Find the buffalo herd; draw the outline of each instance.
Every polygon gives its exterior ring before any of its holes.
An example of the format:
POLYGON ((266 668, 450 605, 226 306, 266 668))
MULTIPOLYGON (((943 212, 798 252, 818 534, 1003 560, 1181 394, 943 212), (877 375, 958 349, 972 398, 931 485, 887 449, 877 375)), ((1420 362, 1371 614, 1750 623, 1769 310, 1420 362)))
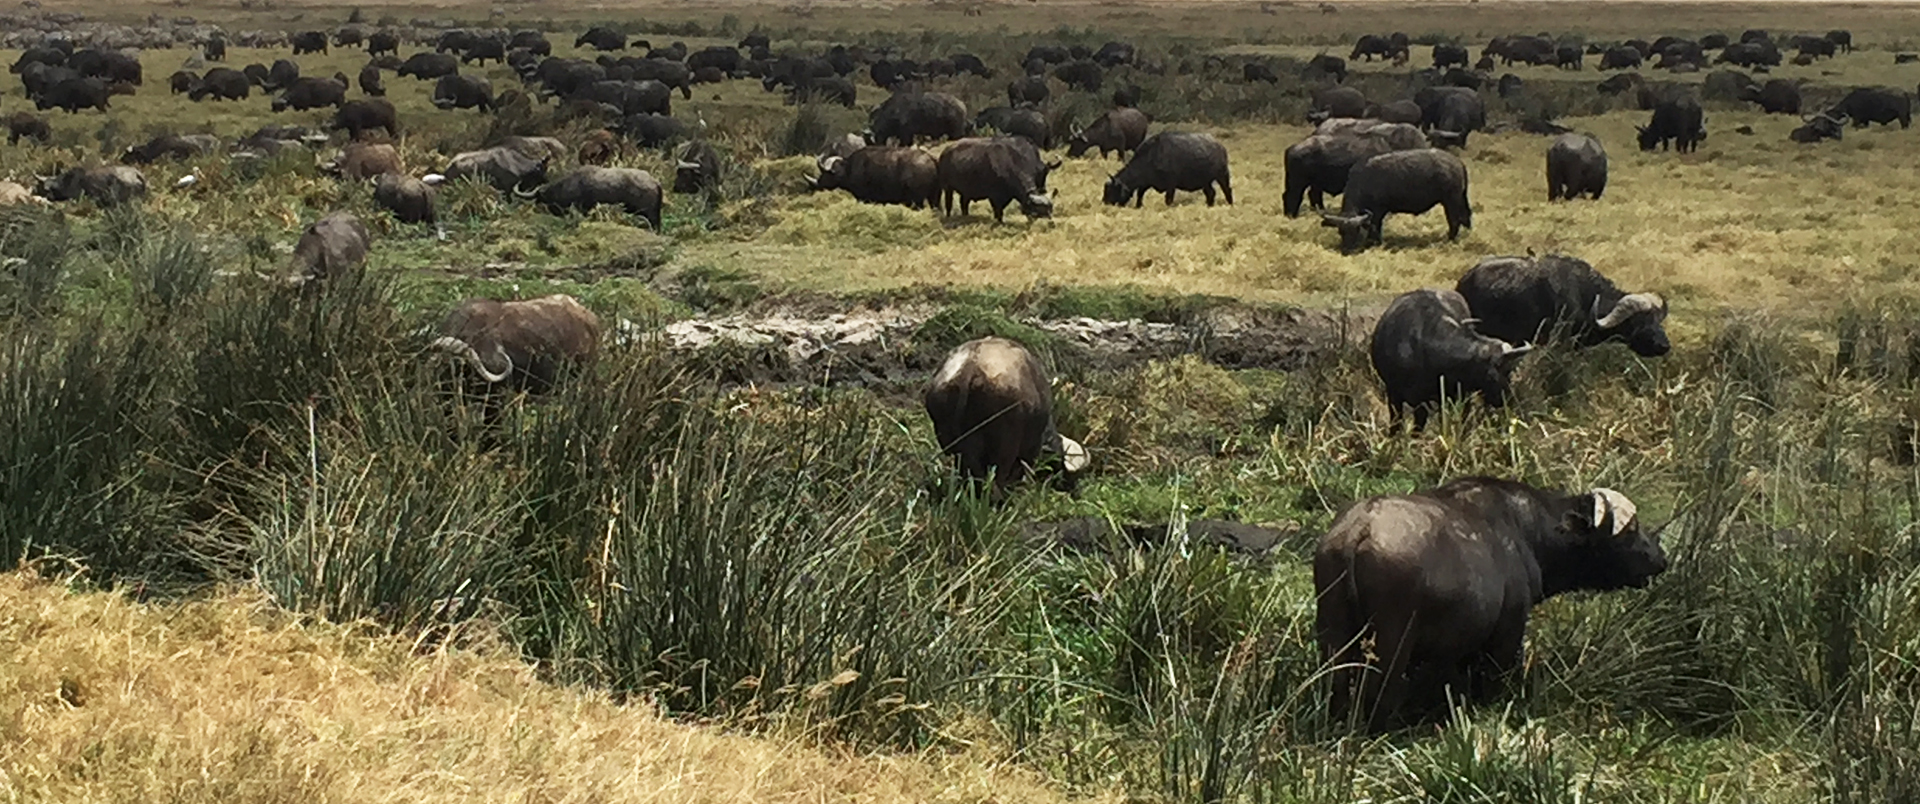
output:
MULTIPOLYGON (((1221 58, 1169 68, 1126 44, 1034 46, 1004 75, 971 53, 914 62, 889 51, 839 46, 811 55, 775 54, 766 35, 751 33, 734 46, 653 45, 612 27, 593 27, 572 41, 596 58, 561 57, 539 31, 445 31, 404 59, 395 31, 302 31, 284 39, 294 56, 362 46, 371 60, 357 75, 303 76, 294 60, 174 72, 167 89, 196 103, 225 103, 268 92, 273 110, 332 109, 324 130, 271 124, 231 144, 207 134, 162 135, 121 152, 119 163, 66 168, 28 188, 0 183, 0 202, 90 200, 101 207, 134 202, 150 193, 139 166, 228 152, 237 160, 315 146, 342 130, 349 141, 322 169, 343 180, 371 182, 375 205, 403 223, 436 224, 435 192, 457 180, 561 214, 610 207, 661 230, 665 188, 649 171, 609 164, 628 149, 677 147, 671 192, 699 193, 723 182, 730 162, 697 123, 673 115, 674 94, 690 100, 693 85, 750 77, 793 103, 857 104, 856 71, 890 94, 869 112, 865 130, 832 136, 814 159, 811 189, 846 192, 859 201, 962 214, 982 200, 1000 222, 1008 206, 1035 220, 1054 216, 1048 151, 1063 144, 1070 159, 1118 157, 1101 194, 1106 205, 1141 207, 1147 192, 1235 202, 1226 144, 1208 133, 1151 129, 1140 88, 1121 74, 1232 68, 1221 58), (486 114, 548 102, 605 122, 573 147, 551 136, 498 136, 413 176, 393 144, 403 129, 382 77, 386 73, 430 83, 433 107, 486 114), (1052 83, 1083 94, 1113 86, 1112 105, 1082 125, 1054 127, 1052 83), (1004 82, 1008 105, 976 110, 927 82, 961 75, 1004 82), (503 89, 462 67, 491 62, 510 67, 521 86, 503 89)), ((1482 698, 1519 666, 1531 607, 1562 592, 1643 587, 1667 567, 1666 555, 1625 494, 1605 488, 1568 492, 1475 476, 1417 492, 1360 499, 1338 516, 1313 555, 1317 640, 1334 677, 1333 710, 1381 729, 1442 702, 1448 688, 1482 698)), ((1323 53, 1304 63, 1311 133, 1285 149, 1282 213, 1292 219, 1310 204, 1347 254, 1381 244, 1387 217, 1443 210, 1450 241, 1474 223, 1464 151, 1473 132, 1489 130, 1485 89, 1507 99, 1528 91, 1519 76, 1490 77, 1497 65, 1525 64, 1567 70, 1628 71, 1599 82, 1599 93, 1632 97, 1650 117, 1636 132, 1638 149, 1693 153, 1708 135, 1697 88, 1646 80, 1640 67, 1690 73, 1723 63, 1765 72, 1789 57, 1802 64, 1852 51, 1850 32, 1780 37, 1761 32, 1592 43, 1535 35, 1497 37, 1476 54, 1454 41, 1431 43, 1432 68, 1415 71, 1404 97, 1371 97, 1346 82, 1349 62, 1409 63, 1414 41, 1404 33, 1362 35, 1345 59, 1323 53)), ((1621 290, 1584 259, 1558 254, 1481 258, 1449 288, 1418 288, 1390 300, 1374 326, 1367 349, 1393 421, 1419 431, 1451 400, 1504 407, 1516 365, 1547 343, 1578 350, 1614 342, 1648 359, 1668 354, 1667 302, 1655 292, 1621 290)), ((1087 450, 1055 428, 1052 381, 1040 359, 1020 342, 989 336, 953 348, 921 395, 939 445, 965 477, 989 482, 996 497, 1033 474, 1072 479, 1090 466, 1087 450)), ((543 394, 595 356, 602 332, 595 314, 568 295, 513 301, 469 299, 447 316, 430 347, 460 369, 471 392, 543 394)), ((143 81, 137 58, 54 39, 23 52, 12 68, 38 110, 104 110, 143 81)), ((1599 138, 1532 119, 1522 129, 1556 136, 1543 152, 1548 201, 1599 200, 1608 187, 1608 152, 1599 138)), ((370 231, 353 213, 333 212, 307 226, 293 250, 288 280, 320 287, 366 260, 370 231)), ((1911 123, 1911 97, 1898 89, 1858 87, 1790 132, 1795 143, 1839 139, 1846 127, 1911 123)), ((1705 85, 1770 114, 1802 115, 1802 84, 1716 71, 1705 85)), ((22 111, 5 116, 10 144, 50 138, 46 117, 22 111)), ((1283 70, 1254 58, 1237 70, 1247 84, 1279 84, 1283 70)), ((201 44, 204 63, 224 62, 228 41, 217 35, 201 44)))

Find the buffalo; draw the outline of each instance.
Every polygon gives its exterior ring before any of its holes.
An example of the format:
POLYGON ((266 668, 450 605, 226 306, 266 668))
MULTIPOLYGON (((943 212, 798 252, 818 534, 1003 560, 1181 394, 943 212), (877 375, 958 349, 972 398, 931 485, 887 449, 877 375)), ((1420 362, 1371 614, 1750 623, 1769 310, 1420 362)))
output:
POLYGON ((1803 124, 1789 132, 1789 140, 1798 143, 1815 143, 1828 139, 1839 140, 1843 138, 1846 123, 1844 118, 1837 118, 1828 113, 1815 114, 1803 118, 1803 124))
POLYGON ((940 198, 939 165, 932 155, 918 148, 890 146, 866 146, 845 157, 825 155, 818 160, 820 175, 812 184, 818 190, 844 189, 863 203, 905 205, 915 209, 938 206, 940 198))
POLYGON ((24 111, 18 111, 7 115, 4 119, 9 145, 17 145, 22 138, 44 143, 51 138, 51 127, 45 117, 24 111))
POLYGON ((348 144, 337 157, 322 168, 326 172, 352 181, 384 175, 405 173, 405 168, 397 149, 392 144, 355 142, 348 144))
POLYGON ((143 174, 135 168, 121 165, 104 165, 91 167, 75 167, 55 176, 38 178, 37 194, 51 201, 67 201, 86 198, 103 207, 117 206, 147 196, 148 190, 143 174))
POLYGON ((1173 204, 1176 190, 1203 192, 1208 207, 1215 205, 1215 184, 1229 205, 1233 204, 1227 149, 1209 134, 1167 131, 1157 134, 1143 142, 1128 162, 1106 184, 1103 195, 1106 204, 1120 206, 1130 199, 1139 207, 1149 189, 1163 192, 1168 207, 1173 204))
POLYGON ((1051 217, 1053 203, 1044 190, 1045 166, 1031 143, 1021 138, 964 138, 945 150, 936 161, 943 215, 953 215, 953 201, 958 200, 960 214, 967 215, 971 200, 985 199, 992 208, 996 222, 1004 221, 1004 208, 1016 201, 1028 219, 1051 217))
POLYGON ((1698 101, 1688 94, 1676 97, 1669 97, 1656 103, 1649 126, 1637 127, 1639 147, 1644 151, 1652 151, 1657 147, 1664 151, 1671 142, 1676 152, 1687 153, 1696 150, 1698 142, 1705 140, 1704 114, 1698 101))
POLYGON ((494 99, 490 80, 480 76, 455 74, 443 76, 436 81, 430 101, 434 107, 444 110, 473 108, 485 113, 492 110, 494 99))
POLYGON ((1625 293, 1585 261, 1557 254, 1538 257, 1490 257, 1482 260, 1459 279, 1455 290, 1466 300, 1481 332, 1514 343, 1542 343, 1564 338, 1577 348, 1588 348, 1610 341, 1621 341, 1642 357, 1660 357, 1671 349, 1663 324, 1668 312, 1665 300, 1655 293, 1625 293))
POLYGON ((1855 128, 1866 128, 1870 123, 1891 124, 1897 120, 1903 129, 1909 127, 1912 119, 1912 100, 1907 94, 1898 90, 1883 88, 1862 87, 1854 89, 1826 113, 1832 117, 1842 117, 1852 120, 1855 128))
POLYGON ((1045 79, 1033 76, 1026 76, 1012 80, 1007 87, 1008 104, 1017 107, 1025 104, 1038 105, 1045 104, 1050 96, 1050 89, 1045 79))
POLYGON ((1485 128, 1486 115, 1484 102, 1476 91, 1459 87, 1425 87, 1415 94, 1414 101, 1421 107, 1423 127, 1429 129, 1429 137, 1436 146, 1465 147, 1470 132, 1485 128))
POLYGON ((122 163, 132 165, 148 165, 163 159, 184 160, 215 153, 222 145, 220 138, 207 134, 190 135, 163 135, 154 137, 142 145, 128 147, 121 157, 122 163))
POLYGON ((662 188, 649 172, 640 169, 588 166, 579 167, 533 193, 517 192, 524 197, 534 198, 550 212, 557 215, 574 209, 584 214, 601 205, 619 205, 628 214, 643 218, 657 233, 662 227, 662 188))
POLYGON ((411 77, 421 80, 436 80, 444 76, 458 74, 460 65, 454 56, 444 54, 421 52, 410 57, 397 68, 396 73, 402 77, 411 77))
POLYGON ((1416 493, 1365 498, 1346 508, 1318 543, 1312 564, 1317 603, 1315 630, 1324 666, 1333 667, 1330 714, 1341 719, 1357 713, 1374 732, 1444 704, 1448 686, 1477 700, 1489 700, 1521 665, 1530 610, 1548 598, 1567 592, 1644 588, 1669 565, 1657 533, 1643 534, 1634 504, 1623 494, 1605 487, 1577 493, 1548 490, 1508 480, 1471 476, 1416 493))
POLYGON ((270 103, 272 110, 278 112, 290 109, 300 111, 329 106, 339 107, 345 101, 346 83, 333 78, 304 77, 295 80, 284 92, 270 103))
POLYGON ((874 144, 896 143, 911 146, 922 139, 940 140, 965 138, 971 125, 965 104, 952 95, 932 92, 903 92, 890 97, 871 112, 869 118, 870 142, 874 144))
POLYGON ((1766 114, 1800 114, 1802 97, 1799 85, 1795 82, 1784 79, 1770 79, 1763 85, 1752 85, 1745 87, 1739 92, 1738 100, 1757 104, 1766 114))
POLYGON ((691 142, 677 158, 673 188, 674 193, 688 194, 697 193, 716 186, 721 179, 722 161, 719 153, 709 141, 703 139, 691 142))
POLYGON ((331 128, 347 131, 351 138, 358 139, 366 132, 376 129, 383 129, 389 137, 397 139, 399 135, 397 113, 393 105, 383 98, 349 100, 339 106, 331 122, 331 128))
POLYGON ((306 228, 297 242, 289 264, 289 273, 294 283, 320 281, 343 276, 359 268, 368 254, 370 237, 364 224, 353 213, 338 211, 324 216, 306 228))
POLYGON ((1052 137, 1046 116, 1033 109, 1016 109, 1005 107, 994 107, 982 111, 975 119, 975 130, 988 129, 1012 136, 1024 137, 1043 150, 1052 148, 1052 137))
POLYGON ((1447 43, 1436 43, 1432 47, 1433 68, 1443 70, 1450 66, 1466 67, 1469 62, 1469 54, 1466 48, 1459 45, 1447 43))
POLYGON ((43 110, 59 108, 71 113, 76 113, 82 109, 93 108, 105 113, 110 107, 108 86, 99 79, 92 77, 75 77, 61 80, 35 98, 36 109, 43 110))
POLYGON ((683 120, 666 115, 650 114, 625 116, 610 127, 622 134, 628 139, 642 147, 652 148, 665 146, 693 138, 697 133, 697 129, 683 120))
POLYGON ((1640 51, 1631 47, 1617 46, 1607 50, 1603 53, 1599 69, 1603 71, 1610 70, 1622 70, 1636 68, 1642 63, 1643 57, 1640 51))
POLYGON ((399 47, 399 38, 394 32, 383 30, 374 33, 369 36, 367 42, 367 52, 370 57, 376 57, 385 54, 397 54, 399 47))
POLYGON ((1339 127, 1323 124, 1326 134, 1317 129, 1314 134, 1291 146, 1285 152, 1285 187, 1283 195, 1283 211, 1289 217, 1298 217, 1303 197, 1317 210, 1324 209, 1324 195, 1338 195, 1345 192, 1350 172, 1354 165, 1378 154, 1399 150, 1423 149, 1430 147, 1427 137, 1412 125, 1386 123, 1378 121, 1354 121, 1355 125, 1339 127))
POLYGON ((1395 298, 1379 318, 1370 338, 1369 351, 1373 368, 1383 383, 1391 421, 1400 424, 1407 409, 1411 409, 1414 430, 1421 430, 1443 401, 1475 395, 1488 407, 1499 408, 1505 404, 1511 370, 1519 358, 1531 350, 1476 331, 1467 301, 1456 291, 1429 288, 1407 292, 1395 298))
POLYGON ((375 184, 373 196, 375 203, 392 214, 397 221, 410 224, 423 223, 437 223, 434 188, 421 180, 404 174, 387 172, 380 174, 375 184))
POLYGON ((1368 102, 1364 94, 1356 88, 1345 86, 1335 86, 1314 91, 1306 118, 1308 122, 1316 124, 1330 118, 1358 118, 1363 116, 1368 106, 1368 102))
POLYGON ((456 154, 437 178, 427 176, 429 183, 436 184, 474 177, 501 192, 520 192, 545 184, 548 159, 531 156, 519 149, 506 146, 496 146, 488 148, 456 154))
POLYGON ((1146 114, 1134 108, 1123 108, 1108 111, 1088 128, 1074 131, 1068 141, 1068 157, 1079 158, 1092 148, 1098 148, 1103 159, 1111 150, 1122 158, 1135 151, 1145 139, 1150 121, 1146 114))
POLYGON ((1420 215, 1437 205, 1443 208, 1447 220, 1449 240, 1457 239, 1460 228, 1471 228, 1468 173, 1459 158, 1443 150, 1429 148, 1392 152, 1371 157, 1355 166, 1350 172, 1339 215, 1323 214, 1323 225, 1340 230, 1342 252, 1353 253, 1382 240, 1384 219, 1391 213, 1420 215))
POLYGON ((381 70, 376 63, 370 62, 362 68, 357 77, 357 82, 363 93, 370 97, 384 97, 386 93, 381 70))
POLYGON ((297 33, 290 38, 293 55, 297 56, 309 53, 319 53, 324 54, 328 52, 328 38, 324 31, 307 31, 297 33))
POLYGON ((1096 93, 1102 85, 1103 71, 1099 65, 1089 61, 1079 61, 1061 65, 1055 69, 1053 75, 1070 89, 1096 93))
POLYGON ((1605 191, 1608 175, 1608 158, 1604 148, 1597 138, 1587 134, 1568 133, 1558 137, 1549 148, 1546 157, 1546 175, 1549 188, 1549 200, 1571 200, 1583 194, 1597 201, 1605 191))
POLYGON ((596 356, 602 331, 598 318, 570 295, 556 294, 528 300, 514 301, 469 298, 447 316, 439 328, 440 335, 430 345, 431 350, 454 356, 470 369, 483 389, 544 394, 551 392, 567 373, 582 370, 596 356))
POLYGON ((1068 474, 1082 471, 1087 463, 1085 450, 1077 443, 1058 434, 1053 420, 1051 383, 1043 366, 1031 352, 1015 341, 997 337, 986 337, 961 344, 948 356, 923 392, 923 403, 942 451, 954 459, 962 476, 979 482, 991 478, 997 495, 1041 468, 1043 455, 1059 455, 1068 474))
POLYGON ((181 94, 189 92, 199 80, 199 76, 188 70, 178 70, 169 77, 170 94, 181 94))

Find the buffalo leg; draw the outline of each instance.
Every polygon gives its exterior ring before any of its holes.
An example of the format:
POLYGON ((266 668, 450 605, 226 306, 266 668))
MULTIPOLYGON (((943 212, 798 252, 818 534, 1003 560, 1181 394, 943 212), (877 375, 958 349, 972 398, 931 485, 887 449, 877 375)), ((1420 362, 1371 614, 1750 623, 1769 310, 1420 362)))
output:
POLYGON ((1526 615, 1525 610, 1518 612, 1505 612, 1483 651, 1474 658, 1470 683, 1472 698, 1478 702, 1485 702, 1503 692, 1522 663, 1526 615))
POLYGON ((1210 184, 1203 188, 1203 193, 1207 207, 1215 207, 1216 193, 1212 185, 1210 184))
POLYGON ((1363 685, 1362 706, 1367 707, 1369 730, 1375 732, 1386 731, 1397 720, 1407 702, 1409 668, 1411 656, 1408 636, 1413 633, 1416 615, 1410 613, 1404 621, 1388 617, 1381 618, 1375 622, 1375 653, 1381 664, 1379 673, 1366 676, 1373 683, 1363 685))
POLYGON ((1307 196, 1313 210, 1325 210, 1324 197, 1320 188, 1316 186, 1309 189, 1307 196))
POLYGON ((1224 173, 1218 179, 1219 189, 1225 200, 1228 205, 1233 205, 1234 201, 1229 176, 1224 173))
POLYGON ((1170 189, 1165 191, 1165 198, 1166 206, 1171 206, 1174 204, 1175 194, 1175 190, 1170 189))
POLYGON ((996 223, 1004 222, 1004 212, 1009 202, 1007 201, 989 201, 996 223))

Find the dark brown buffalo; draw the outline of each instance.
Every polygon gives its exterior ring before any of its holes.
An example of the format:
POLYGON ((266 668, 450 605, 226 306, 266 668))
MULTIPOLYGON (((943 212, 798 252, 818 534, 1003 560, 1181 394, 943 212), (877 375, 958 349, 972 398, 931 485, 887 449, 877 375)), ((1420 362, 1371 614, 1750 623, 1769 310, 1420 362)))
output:
POLYGON ((357 77, 358 84, 363 93, 371 97, 384 97, 386 93, 381 70, 378 64, 370 61, 360 71, 357 77))
POLYGON ((116 206, 146 197, 148 190, 144 177, 139 170, 132 167, 116 165, 71 168, 56 176, 38 178, 37 194, 51 201, 67 201, 86 198, 103 207, 116 206))
POLYGON ((369 249, 370 236, 364 224, 352 213, 339 211, 320 218, 308 227, 297 242, 290 263, 289 275, 294 282, 318 281, 341 276, 358 269, 364 262, 369 249))
POLYGON ((1122 206, 1131 199, 1138 208, 1149 190, 1163 193, 1168 207, 1173 204, 1176 191, 1200 191, 1209 207, 1215 205, 1216 187, 1229 205, 1233 204, 1227 149, 1216 138, 1204 133, 1164 131, 1145 141, 1121 170, 1110 178, 1103 191, 1103 201, 1109 205, 1122 206))
POLYGON ((1312 562, 1317 601, 1315 630, 1324 666, 1333 668, 1331 712, 1338 719, 1354 714, 1376 731, 1444 705, 1447 686, 1482 701, 1492 697, 1522 662, 1530 609, 1547 599, 1566 592, 1643 588, 1668 567, 1658 533, 1642 533, 1634 504, 1624 494, 1602 487, 1579 493, 1551 491, 1497 478, 1469 477, 1416 493, 1365 498, 1346 509, 1321 539, 1312 562))
POLYGON ((1644 358, 1667 355, 1671 346, 1663 325, 1668 313, 1666 301, 1657 294, 1648 292, 1626 293, 1584 260, 1553 254, 1537 257, 1489 257, 1482 260, 1459 279, 1455 289, 1466 300, 1480 332, 1514 343, 1541 343, 1558 338, 1580 349, 1611 341, 1622 342, 1644 358))
POLYGON ((1546 160, 1546 174, 1549 187, 1549 200, 1571 200, 1581 195, 1588 195, 1597 201, 1603 193, 1608 179, 1608 158, 1604 148, 1597 138, 1587 134, 1570 133, 1559 136, 1548 150, 1546 160))
POLYGON ((485 388, 536 394, 551 392, 566 371, 577 371, 591 361, 598 351, 601 329, 599 318, 570 295, 557 294, 538 298, 515 301, 468 299, 449 314, 440 327, 440 336, 429 345, 432 350, 454 356, 472 371, 473 377, 485 388))
POLYGON ((1371 157, 1355 166, 1350 172, 1340 215, 1323 214, 1323 225, 1340 230, 1342 252, 1352 253, 1382 241, 1384 220, 1390 214, 1422 214, 1436 206, 1443 207, 1449 228, 1448 240, 1457 239, 1460 228, 1471 228, 1472 218, 1469 196, 1469 179, 1464 163, 1450 152, 1432 148, 1391 152, 1371 157))
POLYGON ((582 166, 533 193, 517 192, 524 197, 533 197, 550 212, 557 215, 571 210, 586 213, 601 205, 620 205, 628 214, 640 217, 647 221, 656 232, 662 228, 662 188, 649 172, 640 169, 582 166))
POLYGON ((988 337, 964 343, 951 352, 925 390, 922 398, 942 451, 954 457, 963 476, 981 482, 991 477, 996 489, 1002 492, 1038 468, 1044 453, 1062 454, 1067 472, 1078 472, 1086 466, 1086 454, 1080 445, 1057 434, 1052 417, 1052 391, 1047 373, 1036 357, 1019 343, 1004 338, 988 337))
POLYGON ((44 143, 50 139, 51 131, 49 123, 45 117, 24 111, 17 111, 7 115, 4 119, 8 134, 8 145, 17 145, 22 138, 44 143))
POLYGON ((351 138, 358 139, 365 133, 377 129, 384 130, 389 137, 396 139, 400 136, 396 110, 390 102, 383 98, 347 100, 337 110, 332 121, 332 128, 346 130, 351 138))
POLYGON ((915 209, 937 206, 940 193, 937 162, 932 155, 918 148, 895 146, 867 146, 845 157, 825 156, 818 160, 820 174, 812 186, 821 190, 844 189, 864 203, 905 205, 915 209))
POLYGON ((122 155, 121 162, 131 165, 148 165, 163 159, 184 160, 213 153, 221 149, 222 143, 218 137, 206 134, 190 135, 163 135, 154 137, 142 145, 128 147, 122 155))
POLYGON ((1391 421, 1398 426, 1410 409, 1414 430, 1421 430, 1443 402, 1474 397, 1491 409, 1505 406, 1512 366, 1532 347, 1515 347, 1502 340, 1478 332, 1472 324, 1469 304, 1459 292, 1439 289, 1420 289, 1396 296, 1379 318, 1371 335, 1369 349, 1372 366, 1382 383, 1391 421))
POLYGON ((374 199, 377 205, 391 213, 395 219, 403 223, 437 223, 434 188, 419 179, 400 173, 383 173, 377 179, 374 190, 374 199))
POLYGON ((965 215, 972 200, 985 199, 992 208, 996 222, 1003 221, 1005 208, 1016 201, 1028 219, 1051 217, 1053 204, 1042 188, 1044 180, 1044 168, 1030 142, 1022 138, 963 138, 943 152, 936 162, 943 214, 953 215, 953 201, 958 200, 960 214, 965 215))
POLYGON ((1068 156, 1073 159, 1082 156, 1091 148, 1098 148, 1103 159, 1111 150, 1124 160, 1130 152, 1135 151, 1146 138, 1150 120, 1145 113, 1133 108, 1112 109, 1085 129, 1073 131, 1068 141, 1068 156))
POLYGON ((395 145, 384 143, 353 142, 347 145, 337 157, 323 169, 327 172, 351 180, 359 180, 389 174, 401 174, 406 171, 395 145))

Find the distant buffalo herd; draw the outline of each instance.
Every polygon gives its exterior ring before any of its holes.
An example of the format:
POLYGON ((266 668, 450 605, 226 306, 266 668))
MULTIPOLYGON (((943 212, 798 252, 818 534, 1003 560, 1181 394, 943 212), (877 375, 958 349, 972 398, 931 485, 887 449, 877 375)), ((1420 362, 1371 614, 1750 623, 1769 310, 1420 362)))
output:
MULTIPOLYGON (((916 62, 890 50, 843 46, 775 55, 768 37, 752 33, 733 46, 654 45, 599 26, 572 40, 598 57, 564 57, 540 31, 366 31, 358 28, 291 33, 293 56, 361 46, 370 59, 351 85, 347 75, 303 76, 294 60, 174 73, 167 87, 195 102, 243 101, 256 89, 274 94, 273 110, 334 109, 326 131, 271 124, 232 144, 206 134, 164 135, 125 150, 119 164, 69 168, 27 188, 0 183, 0 203, 87 198, 108 207, 149 193, 138 165, 222 153, 244 160, 312 146, 343 130, 349 141, 324 169, 344 180, 373 181, 375 203, 404 223, 436 224, 435 192, 448 182, 471 181, 558 213, 613 207, 660 230, 664 186, 646 171, 609 165, 627 147, 678 148, 672 191, 695 194, 721 183, 729 163, 701 130, 672 115, 673 94, 689 99, 694 85, 750 78, 796 102, 856 105, 858 70, 889 95, 869 112, 866 130, 833 137, 817 156, 811 188, 955 215, 984 200, 998 222, 1011 205, 1031 220, 1053 216, 1048 152, 1064 144, 1067 158, 1122 158, 1103 188, 1105 204, 1141 206, 1148 192, 1235 201, 1226 145, 1206 133, 1150 129, 1140 87, 1114 76, 1219 72, 1249 83, 1280 83, 1278 61, 1204 56, 1169 64, 1126 44, 1033 46, 1006 84, 1007 105, 978 111, 929 83, 962 74, 990 80, 999 73, 969 52, 916 62), (413 177, 391 143, 403 129, 384 82, 385 73, 433 82, 432 106, 497 113, 546 103, 604 125, 572 146, 552 136, 507 136, 413 177), (1076 93, 1115 85, 1109 108, 1085 125, 1057 132, 1044 110, 1059 86, 1076 93), (506 64, 522 86, 501 91, 463 65, 506 64), (549 167, 572 156, 577 166, 550 177, 549 167), (401 45, 431 46, 402 59, 401 45)), ((1334 709, 1382 728, 1434 705, 1447 687, 1484 696, 1518 666, 1529 609, 1558 592, 1642 587, 1667 566, 1657 533, 1644 533, 1634 504, 1606 487, 1568 494, 1491 478, 1468 478, 1421 492, 1364 499, 1340 514, 1314 556, 1318 641, 1335 674, 1334 709)), ((1497 64, 1582 70, 1591 55, 1603 71, 1651 68, 1686 74, 1729 63, 1763 74, 1788 59, 1801 65, 1853 51, 1849 31, 1779 37, 1761 31, 1594 44, 1546 35, 1497 37, 1475 55, 1453 41, 1430 44, 1431 67, 1412 71, 1406 97, 1372 99, 1346 82, 1349 61, 1410 62, 1414 43, 1404 32, 1361 36, 1346 59, 1323 53, 1298 66, 1314 130, 1285 150, 1282 212, 1292 219, 1311 206, 1349 254, 1382 243, 1386 217, 1443 210, 1450 240, 1473 225, 1467 164, 1457 155, 1474 132, 1489 130, 1485 91, 1504 97, 1526 91, 1517 75, 1491 76, 1497 64)), ((1451 289, 1418 289, 1393 298, 1375 324, 1368 350, 1394 421, 1421 431, 1449 399, 1504 406, 1514 366, 1539 345, 1557 341, 1577 350, 1615 341, 1646 358, 1668 354, 1667 302, 1655 292, 1626 292, 1575 256, 1491 256, 1468 268, 1451 289)), ((988 337, 955 348, 926 387, 922 400, 940 445, 966 477, 990 481, 998 494, 1036 472, 1071 478, 1089 467, 1087 450, 1055 429, 1049 374, 1021 343, 988 337)), ((574 298, 559 295, 520 301, 468 300, 447 317, 431 347, 464 368, 474 389, 542 394, 597 352, 600 321, 574 298)), ((110 99, 143 84, 137 58, 54 38, 24 51, 12 69, 39 110, 110 109, 110 99)), ((1692 153, 1708 136, 1698 86, 1649 81, 1636 70, 1601 80, 1598 93, 1631 96, 1650 117, 1636 137, 1639 149, 1692 153)), ((1521 129, 1555 136, 1543 154, 1549 200, 1600 199, 1608 187, 1608 152, 1598 138, 1539 120, 1520 120, 1521 129)), ((309 226, 296 245, 289 280, 320 283, 362 263, 369 231, 354 214, 336 211, 309 226)), ((1840 138, 1846 125, 1911 124, 1911 97, 1902 90, 1860 86, 1789 133, 1797 143, 1840 138)), ((1772 113, 1802 115, 1801 84, 1719 70, 1703 84, 1772 113)), ((47 118, 21 110, 6 117, 10 143, 50 138, 47 118)), ((201 67, 227 58, 227 39, 217 35, 199 43, 201 67)))

